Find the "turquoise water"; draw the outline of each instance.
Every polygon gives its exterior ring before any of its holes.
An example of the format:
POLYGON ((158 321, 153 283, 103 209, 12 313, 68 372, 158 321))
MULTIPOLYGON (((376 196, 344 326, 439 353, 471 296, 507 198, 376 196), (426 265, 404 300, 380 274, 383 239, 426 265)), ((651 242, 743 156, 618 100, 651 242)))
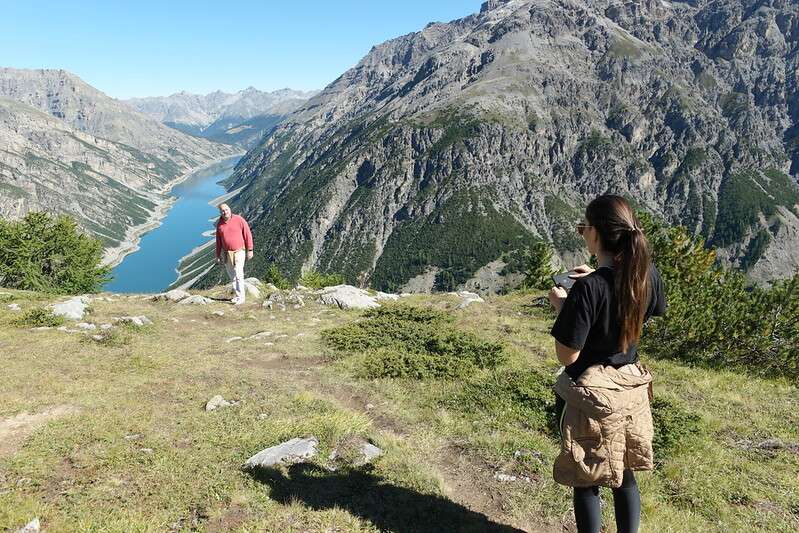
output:
POLYGON ((142 237, 137 251, 128 255, 112 271, 113 280, 104 286, 105 291, 124 293, 139 293, 160 292, 177 279, 176 268, 180 259, 196 247, 208 241, 211 237, 203 237, 202 233, 213 229, 213 224, 208 219, 218 217, 218 210, 208 202, 226 193, 226 189, 217 183, 228 177, 231 173, 238 158, 228 160, 209 169, 198 171, 181 183, 173 188, 171 194, 178 198, 165 217, 161 225, 142 237))

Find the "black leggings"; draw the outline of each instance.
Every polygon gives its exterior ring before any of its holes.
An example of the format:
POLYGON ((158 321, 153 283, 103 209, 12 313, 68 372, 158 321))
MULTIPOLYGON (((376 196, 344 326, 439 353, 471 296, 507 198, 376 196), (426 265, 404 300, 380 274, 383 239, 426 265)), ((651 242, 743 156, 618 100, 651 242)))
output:
MULTIPOLYGON (((618 533, 637 533, 640 521, 640 497, 638 487, 633 472, 625 469, 621 486, 613 489, 614 510, 618 533)), ((599 533, 601 526, 601 516, 599 492, 599 487, 589 487, 585 488, 574 488, 574 510, 578 533, 599 533)))

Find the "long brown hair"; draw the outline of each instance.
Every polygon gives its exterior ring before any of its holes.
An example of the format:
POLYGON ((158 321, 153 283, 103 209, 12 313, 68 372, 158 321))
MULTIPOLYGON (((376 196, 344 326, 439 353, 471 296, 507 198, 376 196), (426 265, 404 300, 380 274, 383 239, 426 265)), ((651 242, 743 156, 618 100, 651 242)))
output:
POLYGON ((597 230, 601 247, 606 252, 613 256, 614 266, 615 290, 618 317, 621 324, 620 342, 622 351, 626 351, 632 344, 636 344, 640 337, 651 290, 649 272, 651 257, 650 246, 639 221, 630 205, 623 197, 612 195, 603 195, 593 200, 586 209, 586 218, 589 224, 597 230))

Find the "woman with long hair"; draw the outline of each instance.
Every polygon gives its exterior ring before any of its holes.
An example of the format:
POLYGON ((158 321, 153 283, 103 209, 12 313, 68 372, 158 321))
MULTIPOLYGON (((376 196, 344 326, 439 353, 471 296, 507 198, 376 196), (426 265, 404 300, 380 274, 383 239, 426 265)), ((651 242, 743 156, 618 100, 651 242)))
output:
POLYGON ((548 297, 558 315, 551 332, 555 340, 557 358, 566 367, 556 383, 557 407, 560 412, 561 450, 553 468, 556 482, 574 487, 574 513, 579 532, 599 533, 601 526, 599 485, 613 488, 614 508, 618 532, 637 532, 640 520, 640 496, 633 471, 653 469, 652 446, 653 430, 650 407, 651 375, 638 361, 637 346, 645 320, 665 313, 666 305, 662 281, 652 262, 649 244, 640 223, 628 202, 620 196, 604 195, 593 200, 586 209, 585 220, 576 227, 591 254, 597 258, 597 270, 584 265, 577 268, 576 281, 568 292, 560 287, 552 287, 548 297))

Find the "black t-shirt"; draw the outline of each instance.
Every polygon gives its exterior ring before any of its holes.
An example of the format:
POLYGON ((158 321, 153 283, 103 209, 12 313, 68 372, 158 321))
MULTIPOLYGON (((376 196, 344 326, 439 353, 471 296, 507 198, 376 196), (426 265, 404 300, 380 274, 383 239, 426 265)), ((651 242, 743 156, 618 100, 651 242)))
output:
MULTIPOLYGON (((561 344, 580 351, 577 361, 566 367, 565 371, 573 379, 577 379, 589 366, 600 364, 618 367, 638 361, 637 346, 632 344, 625 353, 620 351, 619 340, 621 329, 616 310, 614 276, 613 267, 601 267, 590 274, 578 279, 572 287, 551 330, 552 336, 561 344)), ((649 303, 645 316, 645 320, 651 317, 665 315, 666 303, 662 280, 654 264, 650 269, 651 290, 649 303)))

